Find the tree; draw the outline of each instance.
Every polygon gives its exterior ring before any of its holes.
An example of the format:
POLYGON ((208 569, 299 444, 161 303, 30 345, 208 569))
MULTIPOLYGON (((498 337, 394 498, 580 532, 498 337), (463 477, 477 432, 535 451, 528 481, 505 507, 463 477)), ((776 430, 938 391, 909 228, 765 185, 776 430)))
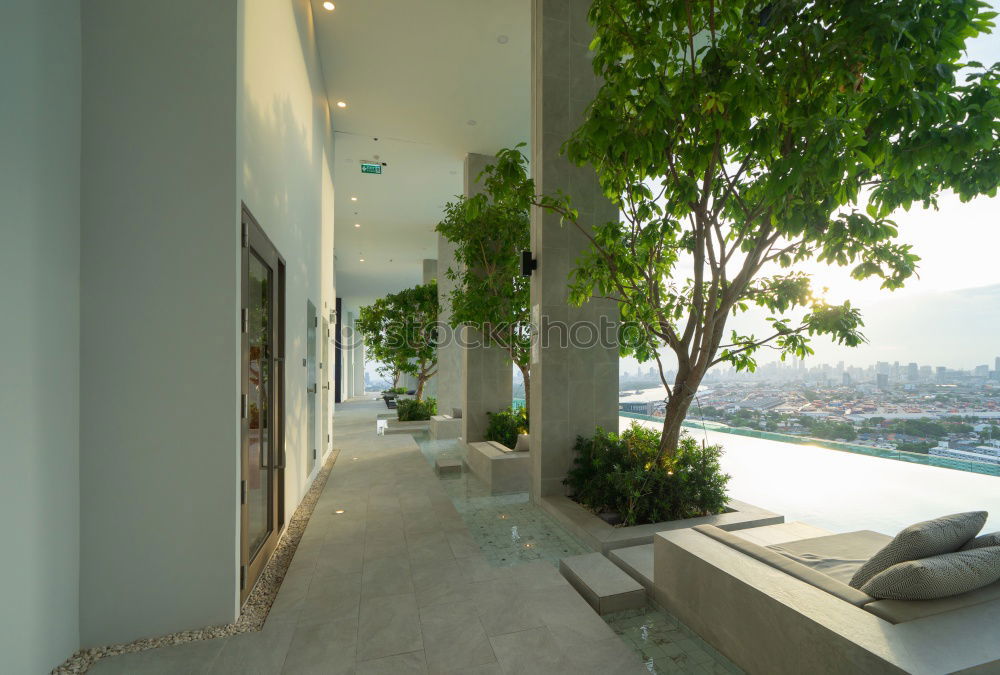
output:
POLYGON ((383 363, 395 374, 394 385, 399 373, 407 373, 417 377, 416 400, 422 400, 424 384, 437 372, 437 332, 436 327, 438 312, 437 285, 433 280, 430 284, 419 285, 381 298, 371 305, 360 308, 356 327, 362 335, 367 349, 372 358, 383 363))
MULTIPOLYGON (((492 199, 487 184, 486 192, 469 198, 461 198, 446 205, 444 218, 435 229, 454 244, 457 266, 447 269, 446 276, 457 284, 449 296, 452 328, 467 325, 478 329, 486 339, 497 344, 506 351, 523 376, 525 393, 525 408, 530 410, 530 280, 520 275, 520 252, 530 248, 530 231, 529 204, 512 201, 498 202, 492 199)), ((521 180, 528 179, 525 172, 521 180)))
POLYGON ((809 276, 794 267, 807 259, 851 268, 853 278, 880 277, 883 289, 898 289, 915 271, 918 259, 899 239, 891 214, 916 202, 935 207, 937 193, 950 188, 964 201, 981 194, 995 195, 1000 179, 1000 67, 961 62, 965 40, 993 28, 993 14, 981 0, 847 0, 831 3, 790 1, 594 0, 589 17, 595 29, 593 66, 604 81, 583 122, 564 147, 571 161, 594 166, 607 196, 621 209, 621 219, 606 223, 584 223, 566 195, 533 196, 534 203, 557 212, 591 240, 571 278, 571 301, 579 304, 595 296, 616 299, 621 309, 620 350, 643 361, 656 359, 668 398, 660 452, 671 456, 678 446, 681 424, 707 370, 719 362, 754 371, 757 351, 768 347, 799 359, 811 353, 810 340, 821 334, 850 347, 864 342, 861 315, 849 302, 833 306, 812 292, 809 276), (761 336, 727 330, 728 319, 754 306, 768 312, 771 330, 761 336), (676 358, 676 377, 667 382, 660 350, 676 358))

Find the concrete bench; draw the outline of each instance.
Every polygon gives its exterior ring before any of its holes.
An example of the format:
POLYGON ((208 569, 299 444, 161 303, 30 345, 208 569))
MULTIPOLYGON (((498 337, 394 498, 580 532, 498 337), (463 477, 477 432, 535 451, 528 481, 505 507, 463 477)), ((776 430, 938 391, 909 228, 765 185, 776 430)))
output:
POLYGON ((466 444, 466 463, 472 473, 489 486, 491 494, 499 494, 528 491, 530 482, 531 462, 530 454, 526 452, 516 453, 493 441, 466 444))
POLYGON ((560 572, 591 606, 601 615, 644 607, 646 603, 646 591, 638 582, 600 553, 595 552, 562 559, 560 563, 560 572))
POLYGON ((436 415, 431 417, 429 424, 429 435, 432 440, 441 440, 456 439, 461 435, 462 421, 460 418, 455 418, 449 415, 436 415))

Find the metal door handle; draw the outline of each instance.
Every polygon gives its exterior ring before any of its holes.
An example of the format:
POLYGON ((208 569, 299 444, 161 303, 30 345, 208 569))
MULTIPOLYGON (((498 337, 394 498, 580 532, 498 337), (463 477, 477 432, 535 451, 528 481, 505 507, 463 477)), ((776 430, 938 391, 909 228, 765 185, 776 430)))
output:
POLYGON ((318 385, 314 384, 312 386, 308 386, 307 389, 307 393, 313 393, 313 394, 317 393, 317 386, 318 385))

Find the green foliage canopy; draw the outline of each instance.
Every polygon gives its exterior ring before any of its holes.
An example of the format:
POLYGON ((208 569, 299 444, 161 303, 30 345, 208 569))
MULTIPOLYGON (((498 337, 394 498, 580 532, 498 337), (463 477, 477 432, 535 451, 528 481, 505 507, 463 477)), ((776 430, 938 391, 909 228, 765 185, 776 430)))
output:
POLYGON ((378 299, 371 305, 360 308, 356 327, 363 337, 367 351, 371 358, 384 364, 394 372, 410 374, 418 378, 417 401, 422 397, 423 384, 436 373, 437 359, 437 339, 438 301, 436 281, 428 284, 420 285, 378 299))
POLYGON ((663 378, 668 400, 663 449, 670 453, 678 446, 679 426, 707 369, 720 362, 753 371, 758 350, 768 347, 799 358, 811 354, 810 339, 822 334, 851 347, 863 342, 861 315, 850 302, 832 306, 812 291, 809 276, 793 268, 807 258, 850 268, 855 279, 880 278, 885 289, 896 289, 915 273, 918 257, 898 237, 891 213, 916 203, 934 207, 937 193, 950 188, 965 201, 981 194, 995 195, 1000 179, 1000 67, 962 61, 965 41, 992 28, 994 14, 982 0, 848 0, 830 3, 792 1, 594 0, 592 9, 594 68, 604 81, 583 122, 565 146, 571 161, 595 166, 604 191, 624 215, 618 222, 579 223, 579 213, 564 194, 534 199, 579 227, 592 243, 572 276, 571 299, 579 304, 596 295, 619 301, 623 320, 622 351, 643 361, 656 358, 664 347, 675 354, 679 370, 672 385, 663 378), (756 306, 768 313, 771 328, 765 336, 726 331, 727 318, 756 306))

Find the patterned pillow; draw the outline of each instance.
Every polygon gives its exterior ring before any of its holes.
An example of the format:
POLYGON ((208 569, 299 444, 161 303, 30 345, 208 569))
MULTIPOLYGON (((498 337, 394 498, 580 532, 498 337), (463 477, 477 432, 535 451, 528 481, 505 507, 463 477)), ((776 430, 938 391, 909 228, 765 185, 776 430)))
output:
POLYGON ((899 563, 920 559, 956 551, 975 537, 983 527, 988 515, 984 510, 950 515, 912 525, 904 529, 891 541, 857 570, 849 585, 859 590, 877 574, 899 563))
POLYGON ((902 600, 932 600, 969 592, 1000 581, 1000 546, 990 546, 967 551, 960 551, 899 563, 879 573, 861 587, 861 591, 875 598, 902 600))
POLYGON ((959 550, 966 551, 991 546, 1000 546, 1000 532, 995 532, 989 534, 981 535, 968 542, 959 550))

